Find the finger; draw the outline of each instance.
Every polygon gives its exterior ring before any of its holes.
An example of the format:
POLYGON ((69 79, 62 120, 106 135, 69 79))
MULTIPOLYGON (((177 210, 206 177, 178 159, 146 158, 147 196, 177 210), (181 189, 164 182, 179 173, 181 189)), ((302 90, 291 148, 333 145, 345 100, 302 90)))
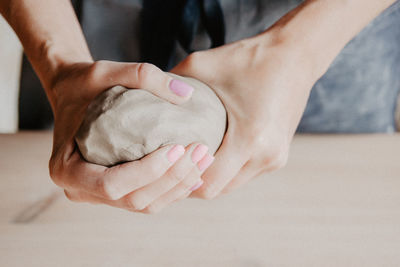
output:
POLYGON ((108 61, 99 61, 96 66, 100 69, 95 76, 100 78, 95 81, 101 87, 105 86, 108 88, 116 85, 117 84, 133 89, 144 89, 161 98, 175 104, 182 104, 190 98, 194 89, 191 85, 169 75, 154 65, 147 63, 123 63, 108 61))
POLYGON ((103 204, 114 207, 124 209, 130 211, 134 211, 128 203, 124 203, 120 201, 109 200, 107 199, 101 198, 86 192, 82 191, 72 191, 64 190, 65 195, 70 201, 75 202, 82 203, 99 204, 103 204))
POLYGON ((146 211, 150 213, 154 213, 161 210, 173 202, 184 199, 194 191, 198 189, 202 186, 204 182, 201 178, 201 174, 211 165, 214 159, 213 155, 206 154, 191 171, 185 178, 185 179, 173 188, 146 207, 146 211))
POLYGON ((182 199, 186 198, 192 192, 201 186, 203 182, 200 177, 200 176, 204 171, 211 164, 215 157, 207 154, 197 163, 197 167, 192 168, 192 169, 185 179, 185 180, 180 183, 178 187, 174 188, 156 200, 154 204, 149 205, 145 208, 138 208, 132 205, 132 204, 127 197, 116 200, 113 200, 102 198, 84 191, 72 191, 64 190, 66 197, 70 200, 74 202, 82 202, 96 204, 105 204, 110 206, 128 210, 131 211, 140 211, 144 213, 154 213, 159 211, 169 204, 176 201, 177 198, 182 199))
POLYGON ((114 200, 118 199, 135 190, 153 182, 162 176, 185 152, 185 148, 180 145, 167 145, 153 152, 139 160, 126 163, 109 168, 105 168, 100 172, 96 171, 99 165, 91 164, 84 161, 80 158, 72 161, 69 166, 65 166, 67 170, 71 170, 71 173, 67 176, 72 177, 69 184, 75 189, 79 189, 104 199, 114 200), (80 179, 74 179, 74 177, 80 177, 80 179))
POLYGON ((65 189, 64 192, 65 196, 71 201, 73 202, 84 203, 99 204, 103 203, 102 199, 95 197, 83 191, 70 191, 65 189))
POLYGON ((108 205, 125 209, 138 211, 143 209, 150 203, 179 182, 177 177, 183 173, 183 177, 191 170, 196 162, 206 153, 208 148, 206 146, 197 144, 190 144, 186 150, 185 156, 181 157, 171 169, 165 174, 166 178, 160 182, 156 181, 149 185, 137 190, 126 196, 120 199, 116 200, 103 199, 101 198, 85 195, 85 199, 92 199, 92 201, 97 201, 108 205))
POLYGON ((246 147, 242 147, 238 145, 234 145, 232 141, 230 140, 230 136, 227 134, 224 139, 222 144, 215 156, 214 163, 206 170, 202 176, 204 183, 202 187, 198 190, 193 193, 191 196, 206 199, 212 199, 216 197, 222 190, 238 173, 246 161, 247 155, 242 151, 246 151, 246 147))
POLYGON ((188 191, 187 193, 181 196, 174 201, 173 202, 173 203, 178 202, 187 198, 188 198, 193 191, 188 191))
POLYGON ((253 165, 251 161, 248 161, 234 178, 225 186, 221 192, 221 194, 226 194, 230 193, 235 190, 247 183, 252 179, 260 174, 262 173, 258 171, 254 171, 255 169, 259 170, 259 169, 258 165, 257 168, 253 165))
POLYGON ((208 147, 202 144, 192 144, 187 147, 185 155, 181 157, 179 161, 178 161, 167 171, 163 177, 146 186, 135 191, 131 193, 125 197, 127 202, 131 203, 132 208, 137 210, 141 210, 148 206, 151 203, 170 190, 183 181, 195 166, 204 156, 207 153, 208 147))
POLYGON ((283 162, 281 158, 276 158, 275 160, 269 161, 269 165, 263 165, 256 161, 252 160, 247 161, 235 178, 230 181, 221 192, 222 194, 226 194, 231 192, 247 183, 252 179, 259 176, 264 173, 270 172, 278 169, 282 167, 282 163, 284 165, 286 161, 286 156, 283 160, 283 162))

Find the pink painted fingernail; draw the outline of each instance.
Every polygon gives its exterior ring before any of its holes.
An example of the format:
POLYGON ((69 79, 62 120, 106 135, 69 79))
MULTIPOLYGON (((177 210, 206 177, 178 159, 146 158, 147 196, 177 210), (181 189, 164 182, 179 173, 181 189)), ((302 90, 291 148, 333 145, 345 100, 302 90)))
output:
POLYGON ((198 144, 194 150, 193 149, 192 156, 192 162, 195 163, 199 162, 204 156, 207 152, 208 151, 208 147, 202 144, 198 144))
POLYGON ((167 156, 168 160, 172 163, 176 162, 184 153, 185 152, 185 148, 181 145, 176 145, 172 147, 167 154, 167 156))
POLYGON ((169 86, 171 90, 172 91, 177 95, 183 97, 185 97, 189 95, 193 92, 194 88, 186 83, 182 81, 175 79, 174 79, 170 82, 169 86))
POLYGON ((193 187, 189 190, 194 191, 198 189, 203 185, 204 181, 202 180, 201 180, 193 186, 193 187))
POLYGON ((197 165, 200 171, 204 171, 206 169, 211 165, 215 158, 214 156, 208 154, 206 155, 199 161, 197 165))

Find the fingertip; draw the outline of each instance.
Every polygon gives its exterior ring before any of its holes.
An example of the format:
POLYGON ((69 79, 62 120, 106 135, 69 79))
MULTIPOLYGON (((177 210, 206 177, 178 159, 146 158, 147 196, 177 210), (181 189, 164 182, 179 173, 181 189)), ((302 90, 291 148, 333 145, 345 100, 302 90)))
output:
POLYGON ((185 147, 181 145, 177 144, 179 145, 175 145, 168 151, 167 156, 169 162, 171 163, 175 163, 185 152, 185 147))
POLYGON ((184 99, 186 99, 190 98, 193 93, 194 89, 192 86, 187 83, 177 79, 171 79, 171 80, 169 83, 169 88, 170 90, 174 95, 184 99))
POLYGON ((192 152, 191 156, 193 164, 194 163, 198 163, 206 154, 209 149, 208 146, 207 146, 203 144, 198 144, 194 149, 192 152))
POLYGON ((191 97, 194 91, 194 87, 187 82, 182 80, 177 77, 168 74, 161 70, 158 72, 153 72, 153 79, 147 83, 148 85, 142 87, 152 92, 155 95, 173 104, 178 105, 182 104, 188 101, 191 97))

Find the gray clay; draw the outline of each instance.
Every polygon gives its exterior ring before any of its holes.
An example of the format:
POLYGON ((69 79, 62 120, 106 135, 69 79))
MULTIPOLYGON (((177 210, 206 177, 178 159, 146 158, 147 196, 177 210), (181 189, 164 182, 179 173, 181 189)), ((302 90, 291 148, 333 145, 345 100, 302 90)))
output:
POLYGON ((208 146, 211 153, 215 153, 222 141, 226 127, 226 112, 223 105, 212 89, 200 81, 190 78, 173 75, 174 77, 182 80, 192 85, 195 89, 190 100, 182 105, 172 104, 144 90, 138 89, 127 89, 121 86, 116 86, 99 95, 89 106, 83 122, 76 136, 76 141, 83 157, 89 162, 110 167, 118 163, 136 160, 156 150, 160 147, 169 144, 180 144, 186 146, 194 142, 202 143, 208 146))

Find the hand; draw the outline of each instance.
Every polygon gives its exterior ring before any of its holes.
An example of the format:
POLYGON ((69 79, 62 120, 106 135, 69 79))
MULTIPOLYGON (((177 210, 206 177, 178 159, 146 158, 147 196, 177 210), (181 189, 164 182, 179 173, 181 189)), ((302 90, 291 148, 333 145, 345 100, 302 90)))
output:
POLYGON ((192 144, 185 148, 179 144, 165 146, 150 154, 140 160, 118 165, 110 168, 86 162, 80 154, 74 140, 75 135, 79 128, 88 105, 101 92, 116 85, 120 85, 130 88, 143 88, 158 96, 176 104, 181 104, 190 98, 193 88, 181 82, 176 86, 177 82, 171 83, 172 78, 153 65, 144 63, 121 63, 105 61, 100 61, 92 63, 82 63, 64 67, 59 71, 55 79, 50 84, 50 100, 53 108, 55 120, 53 148, 52 154, 49 164, 50 174, 54 182, 59 186, 63 188, 66 195, 70 200, 80 202, 101 203, 133 211, 148 213, 159 211, 170 203, 187 196, 202 183, 200 176, 205 169, 211 164, 213 157, 207 154, 207 147, 200 144, 192 144))
POLYGON ((214 198, 222 193, 227 193, 244 184, 262 173, 278 169, 285 165, 288 157, 289 146, 305 107, 312 86, 318 78, 301 57, 301 53, 293 46, 284 43, 276 42, 276 38, 265 36, 240 41, 214 49, 193 53, 171 71, 180 75, 194 77, 204 82, 214 89, 226 108, 228 116, 228 128, 222 144, 216 154, 215 163, 203 174, 204 185, 192 196, 208 199, 214 198))

